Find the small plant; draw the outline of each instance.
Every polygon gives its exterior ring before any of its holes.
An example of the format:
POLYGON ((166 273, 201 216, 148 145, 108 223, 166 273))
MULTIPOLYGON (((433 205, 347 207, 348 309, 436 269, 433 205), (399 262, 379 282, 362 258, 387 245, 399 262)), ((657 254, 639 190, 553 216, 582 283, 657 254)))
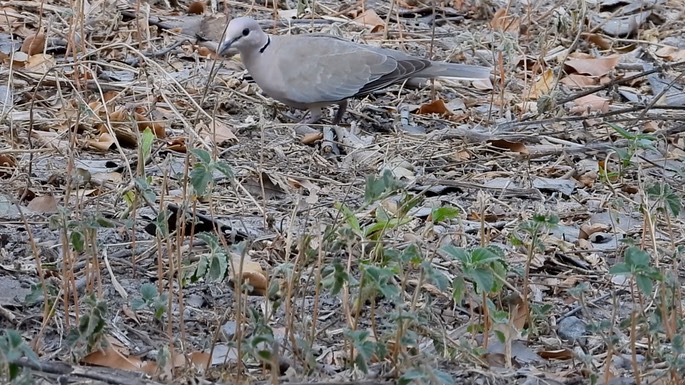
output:
POLYGON ((48 303, 48 308, 52 308, 54 303, 58 301, 58 297, 59 289, 54 285, 50 282, 46 280, 45 282, 46 286, 46 290, 43 289, 43 285, 41 283, 37 283, 31 284, 31 288, 30 293, 25 296, 24 301, 27 306, 32 306, 42 302, 47 301, 48 303), (49 298, 44 298, 46 292, 48 297, 49 298))
POLYGON ((657 151, 653 144, 653 143, 657 138, 653 135, 641 133, 633 133, 615 124, 608 123, 609 127, 615 131, 620 136, 629 141, 629 145, 625 148, 621 147, 614 148, 615 153, 618 155, 620 168, 618 172, 609 172, 606 167, 602 168, 602 176, 604 180, 611 180, 625 176, 627 170, 633 167, 633 159, 638 150, 643 150, 647 149, 657 151))
POLYGON ((147 308, 152 311, 155 319, 161 321, 167 310, 168 301, 168 297, 167 293, 159 293, 156 286, 150 283, 146 283, 142 285, 140 290, 141 294, 141 298, 134 299, 131 304, 133 310, 139 310, 145 308, 147 308))
POLYGON ((453 283, 453 293, 455 301, 459 302, 463 299, 465 287, 464 279, 473 283, 476 294, 493 293, 500 291, 507 273, 507 265, 504 259, 504 252, 500 249, 494 246, 482 247, 478 247, 470 249, 459 248, 452 245, 447 245, 442 248, 443 253, 452 259, 461 262, 461 274, 453 283))
POLYGON ((456 384, 450 374, 427 365, 418 365, 403 373, 398 381, 398 385, 421 384, 436 384, 449 385, 456 384))
POLYGON ((213 161, 209 152, 196 148, 191 150, 191 153, 199 160, 194 165, 192 170, 190 173, 190 182, 197 196, 203 196, 210 190, 210 185, 213 181, 215 171, 219 172, 229 178, 233 179, 233 172, 230 166, 225 161, 213 161))
POLYGON ((21 384, 29 384, 33 382, 30 376, 30 372, 17 363, 18 359, 25 358, 36 364, 39 363, 38 357, 24 341, 20 334, 16 330, 6 329, 0 333, 0 382, 4 383, 21 384))
POLYGON ((616 275, 627 275, 634 279, 637 286, 644 296, 651 296, 654 283, 658 281, 662 281, 663 277, 660 271, 650 265, 650 255, 646 252, 634 246, 627 248, 624 254, 624 262, 616 264, 610 268, 609 273, 616 275))
POLYGON ((345 334, 346 338, 351 344, 353 348, 353 354, 354 358, 353 362, 355 366, 364 373, 368 373, 368 365, 374 356, 379 357, 385 357, 387 354, 387 349, 384 344, 375 342, 370 339, 370 332, 367 330, 348 330, 345 334))
POLYGON ((106 346, 107 341, 104 337, 106 334, 107 301, 97 299, 93 293, 85 297, 85 303, 89 312, 80 316, 78 327, 71 329, 67 337, 67 342, 71 348, 71 352, 77 360, 84 356, 88 353, 106 346))

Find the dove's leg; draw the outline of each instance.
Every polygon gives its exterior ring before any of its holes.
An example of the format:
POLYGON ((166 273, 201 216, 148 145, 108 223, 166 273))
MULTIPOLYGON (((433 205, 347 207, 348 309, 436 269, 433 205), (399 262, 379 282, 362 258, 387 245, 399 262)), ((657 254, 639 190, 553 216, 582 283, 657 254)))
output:
MULTIPOLYGON (((314 124, 318 122, 323 116, 323 108, 309 108, 309 116, 301 121, 301 124, 314 124)), ((338 109, 336 113, 332 123, 336 125, 340 122, 346 111, 347 105, 347 100, 344 100, 338 103, 338 109)))
POLYGON ((322 117, 323 113, 321 108, 310 108, 309 111, 309 116, 301 121, 301 124, 307 125, 310 124, 314 124, 318 122, 322 117))
POLYGON ((344 100, 338 103, 338 109, 335 116, 333 120, 333 125, 338 125, 342 119, 346 111, 347 105, 347 100, 344 100))

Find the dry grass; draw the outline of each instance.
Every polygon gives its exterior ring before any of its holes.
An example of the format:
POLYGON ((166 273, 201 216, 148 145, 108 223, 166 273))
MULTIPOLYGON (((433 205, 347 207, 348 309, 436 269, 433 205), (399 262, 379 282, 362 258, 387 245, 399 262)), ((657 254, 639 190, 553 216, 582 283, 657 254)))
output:
MULTIPOLYGON (((16 330, 45 363, 18 360, 0 343, 0 361, 33 369, 33 381, 51 383, 65 371, 58 361, 81 367, 69 376, 109 376, 109 383, 163 383, 200 377, 223 382, 412 381, 419 383, 598 383, 679 384, 684 375, 683 340, 683 141, 679 98, 679 51, 657 51, 676 44, 653 36, 679 36, 678 3, 667 2, 628 39, 613 38, 585 20, 602 15, 584 3, 494 6, 483 2, 438 1, 439 27, 428 27, 431 7, 406 8, 410 1, 310 2, 313 20, 275 24, 270 33, 329 32, 369 44, 380 44, 435 58, 492 64, 495 75, 492 85, 443 82, 417 89, 399 86, 353 103, 343 127, 320 126, 324 140, 291 124, 302 116, 271 101, 243 76, 239 59, 211 60, 199 44, 192 44, 197 27, 220 29, 182 15, 174 20, 165 4, 91 2, 90 14, 81 1, 5 1, 0 23, 3 48, 17 38, 0 71, 0 178, 0 266, 6 274, 0 275, 0 328, 16 330), (368 8, 376 11, 387 28, 377 31, 349 22, 368 8), (22 54, 18 44, 39 31, 48 36, 41 49, 22 54), (444 115, 415 113, 416 109, 439 97, 452 112, 444 115), (203 218, 194 221, 164 220, 171 204, 203 218), (209 356, 222 357, 216 345, 229 352, 223 364, 207 365, 209 356), (152 374, 151 381, 122 374, 123 370, 152 374), (593 58, 617 55, 616 61, 593 62, 593 58), (568 82, 595 81, 584 89, 568 82), (179 21, 183 32, 163 28, 179 21), (150 126, 158 137, 138 131, 150 126), (235 289, 250 274, 245 290, 235 289), (633 275, 615 274, 623 267, 633 275)), ((231 13, 271 20, 276 2, 224 1, 231 13)))

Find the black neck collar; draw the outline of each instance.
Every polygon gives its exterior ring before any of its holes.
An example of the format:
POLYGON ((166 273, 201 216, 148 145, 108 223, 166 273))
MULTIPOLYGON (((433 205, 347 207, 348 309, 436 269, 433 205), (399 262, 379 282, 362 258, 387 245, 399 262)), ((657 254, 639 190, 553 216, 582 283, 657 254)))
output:
POLYGON ((265 45, 259 50, 260 53, 264 53, 265 49, 270 45, 271 40, 269 35, 267 35, 267 41, 265 45))

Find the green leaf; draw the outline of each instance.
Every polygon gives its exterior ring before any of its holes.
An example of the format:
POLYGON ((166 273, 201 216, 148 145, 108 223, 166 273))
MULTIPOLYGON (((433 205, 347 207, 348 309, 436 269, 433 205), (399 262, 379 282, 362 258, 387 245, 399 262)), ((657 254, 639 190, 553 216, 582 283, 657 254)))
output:
POLYGON ((73 230, 70 235, 70 240, 73 248, 78 252, 83 252, 84 248, 85 240, 83 235, 80 231, 76 230, 73 230))
POLYGON ((466 264, 470 262, 470 256, 463 248, 459 248, 450 244, 447 244, 440 249, 453 259, 458 260, 463 263, 466 264))
POLYGON ((635 134, 634 134, 615 124, 609 123, 608 122, 608 126, 618 133, 621 136, 626 139, 632 140, 636 138, 635 134))
POLYGON ((679 196, 673 193, 670 193, 665 196, 665 200, 666 206, 670 211, 673 216, 679 216, 682 209, 682 204, 681 200, 679 196))
POLYGON ((141 295, 144 301, 149 302, 153 301, 158 295, 157 287, 153 284, 149 283, 144 283, 141 287, 140 289, 141 295))
POLYGON ((632 271, 630 267, 625 263, 618 263, 610 268, 609 270, 609 274, 616 275, 628 275, 632 273, 632 271))
POLYGON ((501 331, 499 330, 495 330, 494 332, 499 342, 503 344, 506 343, 506 338, 505 334, 501 331))
POLYGON ((452 385, 456 384, 454 379, 449 373, 435 369, 434 371, 433 369, 433 375, 438 382, 439 383, 445 385, 452 385))
POLYGON ((203 232, 204 233, 199 233, 195 236, 201 240, 206 243, 208 248, 213 252, 216 252, 220 247, 220 243, 219 245, 218 238, 213 233, 209 233, 203 232))
POLYGON ((205 165, 199 163, 194 165, 193 169, 190 173, 190 182, 197 196, 201 196, 205 195, 206 191, 208 190, 209 186, 213 179, 212 173, 209 167, 205 165))
POLYGON ((194 148, 190 150, 191 154, 198 158, 200 162, 207 166, 211 163, 211 157, 210 153, 202 149, 198 148, 194 148))
POLYGON ((113 221, 107 218, 101 216, 97 216, 96 221, 96 222, 99 227, 106 228, 115 228, 117 224, 113 221))
POLYGON ((145 160, 149 159, 151 152, 152 144, 155 137, 150 128, 148 127, 142 132, 142 142, 140 147, 143 158, 145 160))
POLYGON ((422 372, 417 369, 413 368, 407 371, 402 375, 398 381, 398 385, 421 384, 426 375, 422 372))
POLYGON ((635 278, 637 286, 642 292, 645 296, 651 296, 653 288, 653 282, 651 278, 647 276, 641 275, 643 274, 638 274, 635 278))
POLYGON ((377 178, 373 175, 368 175, 366 179, 365 191, 364 195, 364 199, 366 203, 370 203, 376 201, 384 192, 386 187, 384 182, 382 178, 377 178))
POLYGON ((207 273, 209 264, 209 260, 208 255, 204 254, 202 255, 201 255, 198 262, 196 266, 195 274, 194 275, 199 278, 204 277, 207 273))
POLYGON ((471 252, 471 262, 475 265, 486 265, 491 263, 500 261, 501 257, 494 252, 490 249, 481 247, 476 247, 471 252))
POLYGON ((477 268, 469 271, 466 275, 474 281, 476 285, 476 290, 478 293, 487 292, 491 292, 494 287, 494 277, 491 270, 486 268, 477 268))
POLYGON ((428 260, 425 260, 421 265, 425 272, 428 282, 434 284, 441 292, 445 292, 449 285, 449 280, 445 274, 441 271, 434 268, 428 260))
POLYGON ((380 234, 385 230, 390 229, 391 227, 389 222, 377 222, 365 227, 365 228, 363 233, 364 237, 369 237, 376 236, 380 234))
POLYGON ((355 215, 345 204, 335 202, 335 208, 339 210, 343 215, 347 223, 357 235, 361 233, 361 227, 359 222, 355 215))
POLYGON ((461 304, 465 295, 466 291, 465 281, 464 281, 463 277, 459 276, 453 279, 452 286, 452 295, 453 299, 456 304, 461 304))
POLYGON ((450 206, 436 208, 431 211, 431 218, 433 223, 438 223, 448 219, 452 219, 457 218, 460 212, 458 208, 450 206))
POLYGON ((210 258, 210 265, 208 277, 213 280, 218 281, 223 279, 228 267, 228 263, 225 255, 220 254, 214 256, 210 258))
POLYGON ((411 244, 403 250, 400 254, 400 260, 403 262, 409 262, 415 264, 419 264, 422 260, 420 251, 416 244, 411 244))
POLYGON ((632 246, 627 248, 624 254, 625 263, 634 268, 644 268, 649 266, 650 258, 648 253, 636 247, 632 246))
POLYGON ((388 222, 390 219, 390 217, 386 211, 383 207, 379 205, 375 210, 375 217, 378 222, 388 222))
POLYGON ((223 161, 220 161, 214 164, 216 169, 227 177, 232 179, 233 177, 234 179, 234 174, 232 169, 229 164, 223 161))
POLYGON ((131 307, 134 311, 142 309, 146 305, 144 301, 142 299, 138 298, 134 298, 131 302, 131 307))

